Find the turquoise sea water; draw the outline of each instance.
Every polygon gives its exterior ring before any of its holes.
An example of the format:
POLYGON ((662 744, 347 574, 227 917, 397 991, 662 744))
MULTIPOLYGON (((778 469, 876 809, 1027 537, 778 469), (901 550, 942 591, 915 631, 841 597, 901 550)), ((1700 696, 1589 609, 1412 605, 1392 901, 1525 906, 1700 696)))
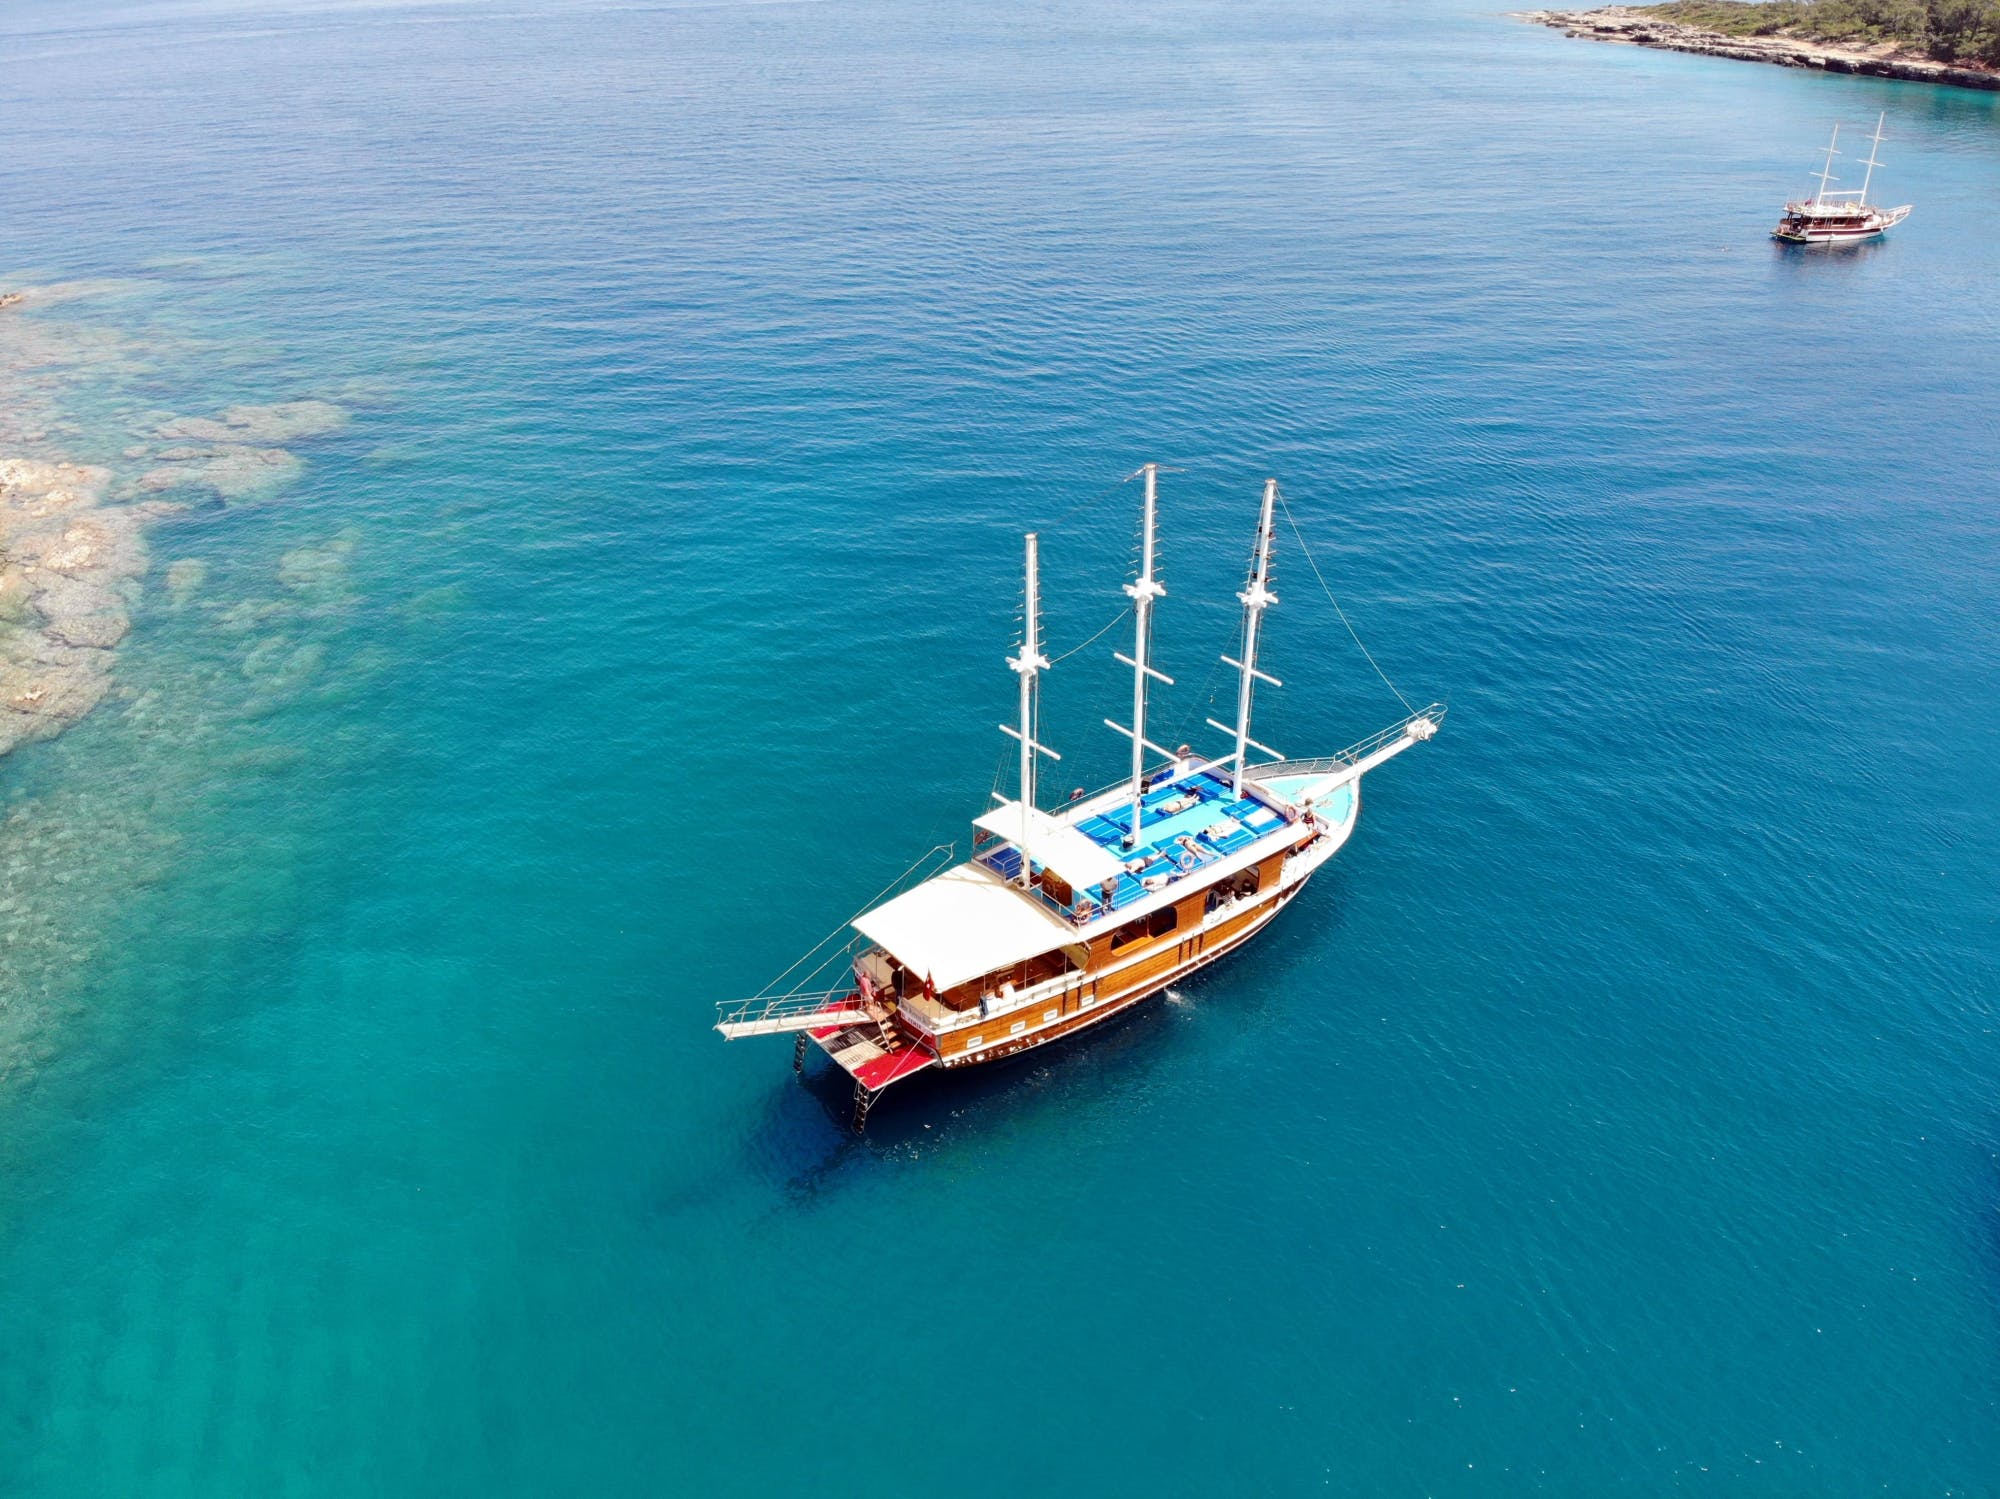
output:
MULTIPOLYGON (((162 522, 113 700, 70 735, 0 760, 0 1048, 0 1491, 12 1496, 786 1493, 2000 1493, 2000 483, 2000 98, 1581 44, 1468 5, 134 5, 100 11, 34 0, 0 15, 0 283, 104 282, 29 313, 76 351, 45 446, 114 466, 166 416, 317 395, 353 412, 284 490, 162 522), (1351 619, 1405 693, 1452 703, 1445 734, 1371 778, 1354 840, 1260 944, 1113 1031, 1009 1070, 892 1092, 857 1143, 838 1088, 793 1082, 785 1043, 721 1045, 709 1003, 753 990, 983 805, 1005 746, 1020 530, 1043 528, 1052 645, 1066 651, 1117 613, 1144 460, 1180 467, 1163 481, 1162 723, 1195 732, 1214 692, 1260 480, 1275 473, 1351 619), (1917 211, 1889 242, 1846 253, 1784 251, 1763 238, 1831 124, 1888 115, 1884 195, 1917 211)), ((1294 755, 1337 749, 1401 713, 1284 544, 1261 735, 1294 755)), ((1115 778, 1122 680, 1106 639, 1050 674, 1045 704, 1065 784, 1115 778)))

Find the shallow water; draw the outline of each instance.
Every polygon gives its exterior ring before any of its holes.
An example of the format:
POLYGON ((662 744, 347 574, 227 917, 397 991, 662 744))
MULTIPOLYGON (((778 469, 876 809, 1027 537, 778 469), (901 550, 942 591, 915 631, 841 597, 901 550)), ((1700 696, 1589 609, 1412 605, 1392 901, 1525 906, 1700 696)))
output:
MULTIPOLYGON (((66 736, 0 760, 0 1258, 0 1472, 15 1495, 1075 1490, 1241 1492, 1993 1492, 2000 1469, 2000 822, 2000 539, 1990 406, 2000 363, 2000 98, 1575 43, 1471 8, 813 6, 133 6, 90 16, 41 0, 0 17, 12 69, 0 117, 0 283, 107 282, 31 315, 94 353, 60 383, 49 445, 138 478, 123 450, 171 416, 313 397, 351 411, 282 488, 160 522, 114 699, 66 736), (1260 944, 1112 1032, 1009 1070, 890 1094, 857 1144, 837 1088, 793 1084, 784 1043, 720 1045, 708 1004, 752 990, 984 803, 1003 750, 1020 529, 1043 528, 1052 656, 1117 613, 1136 500, 1118 478, 1163 460, 1162 728, 1211 712, 1260 479, 1272 473, 1368 646, 1409 696, 1451 701, 1445 734, 1371 778, 1354 840, 1260 944), (1890 241, 1844 254, 1779 250, 1762 237, 1832 123, 1889 114, 1884 193, 1918 209, 1890 241)), ((1260 735, 1294 755, 1334 750, 1400 714, 1286 544, 1260 735)), ((1121 680, 1106 640, 1051 673, 1045 702, 1065 784, 1114 778, 1121 680)))

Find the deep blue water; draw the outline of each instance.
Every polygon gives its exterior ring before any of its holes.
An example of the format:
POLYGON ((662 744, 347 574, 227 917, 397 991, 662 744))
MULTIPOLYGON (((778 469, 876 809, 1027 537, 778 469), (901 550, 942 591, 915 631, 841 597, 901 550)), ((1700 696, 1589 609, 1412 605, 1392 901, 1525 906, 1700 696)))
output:
MULTIPOLYGON (((399 5, 27 4, 0 15, 0 283, 107 282, 31 315, 80 348, 49 447, 114 465, 167 414, 322 395, 354 411, 282 493, 161 523, 114 700, 70 735, 0 761, 0 895, 17 903, 0 978, 0 1484, 8 1496, 788 1493, 2000 1493, 2000 440, 2000 98, 1589 45, 1464 5, 399 5), (857 1143, 838 1088, 794 1084, 785 1043, 721 1045, 710 1002, 751 991, 986 802, 1010 702, 1019 531, 1043 528, 1051 643, 1068 650, 1119 611, 1137 501, 1121 475, 1163 461, 1162 725, 1201 723, 1263 477, 1274 474, 1352 620, 1406 694, 1451 702, 1445 734, 1371 778, 1355 840, 1260 944, 1113 1031, 1006 1071, 892 1092, 857 1143), (1883 196, 1917 210, 1890 241, 1846 253, 1784 251, 1763 237, 1831 126, 1889 112, 1883 196)), ((1401 712, 1284 544, 1260 735, 1295 755, 1338 749, 1401 712)), ((1114 778, 1122 680, 1106 639, 1050 674, 1046 718, 1066 783, 1114 778)))

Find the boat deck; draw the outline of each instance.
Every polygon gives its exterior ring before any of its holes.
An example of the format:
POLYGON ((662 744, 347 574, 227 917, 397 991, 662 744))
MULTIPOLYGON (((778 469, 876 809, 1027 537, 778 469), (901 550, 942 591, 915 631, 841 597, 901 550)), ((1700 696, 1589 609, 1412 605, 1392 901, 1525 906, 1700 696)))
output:
MULTIPOLYGON (((1125 872, 1119 876, 1107 908, 1116 910, 1138 902, 1160 888, 1232 854, 1285 825, 1287 818, 1261 801, 1235 797, 1228 775, 1206 768, 1159 784, 1143 796, 1139 843, 1131 848, 1125 842, 1132 820, 1129 800, 1081 815, 1073 825, 1097 845, 1125 862, 1125 872)), ((1073 920, 1086 920, 1106 909, 1102 891, 1082 891, 1065 907, 1042 890, 1042 896, 1073 920)), ((980 861, 1008 879, 1019 876, 1021 853, 1008 843, 980 855, 980 861)))
POLYGON ((920 1046, 894 1028, 868 1023, 821 1027, 808 1033, 833 1061, 873 1093, 938 1063, 937 1054, 920 1046))

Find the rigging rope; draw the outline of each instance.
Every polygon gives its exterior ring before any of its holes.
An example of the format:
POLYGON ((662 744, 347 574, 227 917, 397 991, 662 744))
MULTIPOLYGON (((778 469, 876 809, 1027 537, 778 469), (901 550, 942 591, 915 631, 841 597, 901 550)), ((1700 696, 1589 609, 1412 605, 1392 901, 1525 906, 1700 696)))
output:
POLYGON ((1304 536, 1283 495, 1282 489, 1278 489, 1278 498, 1301 550, 1326 596, 1359 650, 1373 670, 1408 713, 1414 715, 1416 710, 1387 676, 1360 639, 1332 592, 1305 542, 1304 536))
POLYGON ((1119 611, 1108 623, 1079 645, 1054 658, 1050 663, 1051 667, 1067 659, 1094 644, 1112 629, 1131 615, 1131 607, 1127 606, 1119 611))
MULTIPOLYGON (((905 879, 915 870, 942 850, 948 852, 956 845, 934 845, 860 907, 848 920, 839 924, 766 985, 753 999, 764 999, 786 978, 842 933, 856 919, 870 910, 887 892, 905 879)), ((811 973, 815 974, 822 971, 836 954, 822 961, 811 973)))

